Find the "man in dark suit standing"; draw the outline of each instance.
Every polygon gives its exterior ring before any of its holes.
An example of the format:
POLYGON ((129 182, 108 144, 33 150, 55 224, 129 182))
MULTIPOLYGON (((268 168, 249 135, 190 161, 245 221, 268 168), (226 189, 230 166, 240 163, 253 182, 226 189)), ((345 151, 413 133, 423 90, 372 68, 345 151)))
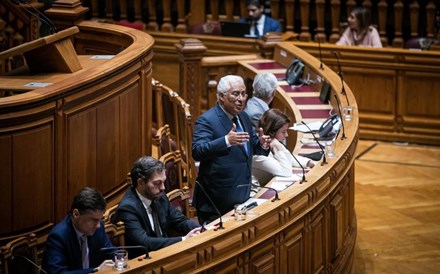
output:
POLYGON ((49 273, 89 273, 105 269, 110 268, 115 264, 110 260, 113 256, 113 252, 101 252, 100 249, 104 247, 113 247, 105 232, 102 218, 106 207, 106 203, 101 193, 91 188, 84 188, 74 197, 71 208, 71 213, 67 215, 64 219, 53 228, 47 239, 42 262, 42 269, 49 273))
POLYGON ((268 16, 264 15, 264 4, 261 2, 264 0, 246 0, 246 6, 248 13, 248 18, 240 19, 241 22, 247 22, 251 24, 250 29, 250 36, 260 37, 269 32, 281 32, 281 28, 280 23, 276 20, 268 16))
POLYGON ((242 112, 245 106, 247 95, 243 79, 234 75, 229 75, 220 79, 217 88, 218 103, 199 117, 196 122, 193 136, 192 153, 194 160, 200 161, 200 165, 197 179, 201 186, 195 185, 193 202, 197 210, 198 219, 200 223, 212 221, 218 217, 216 206, 222 215, 233 209, 234 205, 245 202, 250 195, 252 155, 257 154, 267 155, 270 142, 270 137, 263 134, 260 128, 258 137, 246 112, 242 112), (214 206, 210 203, 209 198, 213 200, 214 206))
MULTIPOLYGON (((164 164, 153 157, 145 156, 139 159, 135 162, 131 171, 132 186, 126 193, 118 205, 115 215, 112 222, 116 223, 120 221, 124 222, 126 230, 125 235, 127 245, 141 245, 147 247, 149 251, 154 251, 178 242, 183 241, 200 233, 200 227, 197 223, 190 220, 181 212, 171 205, 164 191, 165 189, 164 182, 166 177, 164 164), (186 234, 186 236, 168 237, 169 230, 186 234)), ((133 251, 129 253, 129 258, 136 257, 144 253, 133 251)))

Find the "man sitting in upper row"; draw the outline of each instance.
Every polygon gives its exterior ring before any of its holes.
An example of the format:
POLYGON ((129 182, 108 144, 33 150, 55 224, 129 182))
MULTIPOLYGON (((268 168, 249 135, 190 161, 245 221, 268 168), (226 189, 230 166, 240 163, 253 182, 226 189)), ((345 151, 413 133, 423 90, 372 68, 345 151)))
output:
POLYGON ((241 22, 246 22, 251 23, 250 30, 249 34, 252 36, 259 37, 269 32, 281 32, 280 23, 276 20, 265 15, 264 14, 264 5, 262 0, 247 0, 246 5, 248 12, 249 17, 247 18, 240 19, 241 22))

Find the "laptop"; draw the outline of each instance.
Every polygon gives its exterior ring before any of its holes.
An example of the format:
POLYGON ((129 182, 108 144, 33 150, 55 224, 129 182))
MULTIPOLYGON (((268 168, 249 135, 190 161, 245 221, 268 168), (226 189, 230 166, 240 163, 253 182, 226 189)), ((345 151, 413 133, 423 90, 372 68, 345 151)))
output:
MULTIPOLYGON (((222 21, 221 24, 221 28, 222 34, 223 36, 238 37, 250 37, 252 38, 249 34, 250 27, 250 23, 245 22, 231 21, 222 21)), ((253 37, 254 38, 256 38, 257 37, 253 37)))

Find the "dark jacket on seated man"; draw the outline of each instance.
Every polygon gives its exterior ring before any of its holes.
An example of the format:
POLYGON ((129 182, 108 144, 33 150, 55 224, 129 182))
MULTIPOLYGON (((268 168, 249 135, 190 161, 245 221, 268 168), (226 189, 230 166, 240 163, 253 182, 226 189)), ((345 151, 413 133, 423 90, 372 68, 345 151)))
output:
POLYGON ((101 251, 100 248, 113 247, 107 236, 102 218, 105 211, 106 203, 102 194, 95 190, 90 188, 83 188, 74 198, 72 203, 71 212, 59 223, 53 228, 46 241, 41 268, 50 274, 55 273, 88 273, 111 268, 113 264, 112 260, 114 251, 110 249, 109 251, 101 251), (82 240, 86 245, 86 249, 82 249, 82 240))
MULTIPOLYGON (((134 165, 131 174, 133 185, 125 194, 118 206, 112 222, 116 223, 120 221, 124 222, 125 228, 125 235, 126 245, 138 245, 145 246, 150 251, 154 251, 184 240, 199 233, 199 230, 193 230, 200 227, 197 223, 190 220, 180 211, 171 205, 164 191, 165 169, 163 163, 151 157, 141 157, 134 165), (151 216, 147 213, 151 203, 158 215, 160 229, 162 235, 158 236, 155 231, 151 216), (187 236, 181 237, 168 237, 170 230, 181 233, 187 236)), ((142 250, 133 250, 128 252, 129 258, 133 258, 143 254, 142 250)))

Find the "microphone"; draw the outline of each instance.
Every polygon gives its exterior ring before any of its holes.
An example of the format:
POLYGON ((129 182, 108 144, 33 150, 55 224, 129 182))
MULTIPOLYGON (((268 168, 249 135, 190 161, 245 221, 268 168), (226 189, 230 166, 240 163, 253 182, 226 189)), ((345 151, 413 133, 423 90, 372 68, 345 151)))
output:
POLYGON ((339 116, 341 121, 342 129, 342 133, 341 140, 347 139, 346 138, 345 133, 345 129, 343 120, 342 115, 340 104, 340 102, 336 94, 334 94, 335 99, 336 98, 338 110, 339 112, 339 116))
POLYGON ((324 70, 323 65, 322 59, 321 46, 320 40, 317 29, 315 29, 316 34, 314 35, 317 37, 319 50, 320 64, 320 65, 319 69, 324 70))
MULTIPOLYGON (((273 202, 277 200, 281 200, 280 199, 278 195, 278 191, 275 188, 264 186, 259 186, 262 188, 268 189, 274 191, 275 193, 275 195, 274 198, 270 201, 273 202)), ((250 185, 244 184, 240 185, 236 186, 238 187, 250 187, 250 185)))
POLYGON ((342 89, 341 94, 343 94, 345 97, 347 102, 347 106, 349 106, 350 105, 348 99, 345 89, 343 78, 343 74, 341 68, 339 60, 339 56, 338 56, 337 52, 334 51, 333 53, 335 56, 336 57, 338 66, 339 72, 338 74, 341 80, 342 89))
POLYGON ((315 135, 308 125, 303 121, 300 122, 305 125, 309 130, 309 131, 312 135, 314 139, 318 145, 321 150, 322 155, 323 159, 323 160, 321 164, 322 167, 323 165, 327 164, 325 153, 322 146, 319 142, 315 135))
POLYGON ((15 255, 11 257, 11 260, 14 260, 16 258, 22 258, 24 259, 35 267, 39 269, 41 273, 42 272, 46 274, 48 274, 42 267, 38 265, 30 259, 25 256, 19 255, 15 255))
POLYGON ((302 180, 298 183, 302 184, 303 182, 307 182, 305 175, 305 168, 303 166, 292 152, 288 149, 284 143, 280 142, 291 154, 300 167, 301 167, 303 175, 302 178, 302 180))
POLYGON ((57 29, 55 25, 47 16, 32 5, 22 0, 12 0, 13 3, 19 6, 22 4, 27 5, 25 6, 30 7, 37 12, 40 16, 38 16, 30 11, 28 9, 24 8, 25 11, 29 13, 29 14, 38 18, 49 27, 49 30, 50 34, 53 34, 57 32, 57 29))
POLYGON ((261 186, 261 188, 263 188, 271 190, 275 192, 275 195, 274 198, 270 201, 273 202, 277 200, 281 200, 280 199, 278 195, 278 191, 274 188, 265 186, 261 186))
POLYGON ((224 229, 223 225, 222 216, 220 212, 210 197, 207 193, 202 185, 202 184, 197 181, 194 182, 202 189, 202 190, 206 197, 214 208, 219 216, 219 225, 218 229, 224 229))
POLYGON ((125 249, 140 249, 145 250, 145 254, 144 259, 151 259, 151 257, 149 255, 148 248, 144 246, 138 245, 136 246, 130 246, 106 247, 101 248, 100 251, 102 252, 114 250, 125 249))

